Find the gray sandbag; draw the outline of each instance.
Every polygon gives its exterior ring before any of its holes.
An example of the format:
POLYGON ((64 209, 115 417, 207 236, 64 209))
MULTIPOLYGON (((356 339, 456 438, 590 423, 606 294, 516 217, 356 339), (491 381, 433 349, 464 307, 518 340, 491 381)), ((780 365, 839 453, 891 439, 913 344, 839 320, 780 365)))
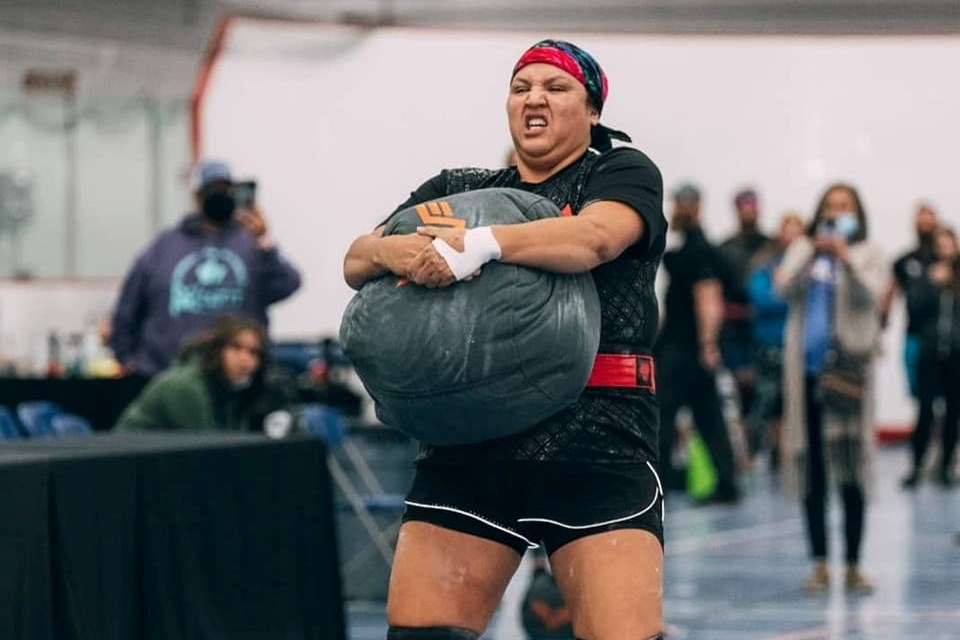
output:
MULTIPOLYGON (((430 445, 454 445, 474 443, 519 433, 575 401, 587 382, 599 344, 600 308, 592 277, 588 274, 565 275, 493 261, 484 266, 480 277, 440 289, 430 289, 410 283, 398 287, 398 277, 391 274, 365 284, 346 307, 340 330, 341 345, 375 404, 380 421, 430 445)), ((559 216, 559 209, 546 198, 515 189, 485 189, 449 196, 442 201, 398 211, 386 224, 385 235, 412 233, 425 222, 422 215, 465 221, 467 228, 496 224, 511 224, 559 216)))

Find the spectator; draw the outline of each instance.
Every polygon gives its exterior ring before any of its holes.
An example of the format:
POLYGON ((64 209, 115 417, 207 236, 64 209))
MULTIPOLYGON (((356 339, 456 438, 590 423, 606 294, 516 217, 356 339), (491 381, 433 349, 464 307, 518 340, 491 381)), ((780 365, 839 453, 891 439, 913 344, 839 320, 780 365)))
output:
POLYGON ((914 488, 919 482, 934 420, 933 405, 938 397, 943 397, 946 409, 941 430, 942 453, 938 480, 944 487, 953 485, 953 466, 960 424, 960 256, 955 231, 942 227, 935 234, 934 261, 925 271, 923 277, 912 284, 910 306, 913 311, 919 346, 917 373, 919 407, 916 426, 912 438, 913 468, 902 484, 907 488, 914 488))
POLYGON ((300 277, 296 269, 280 256, 268 234, 266 220, 256 205, 237 210, 230 170, 223 162, 206 161, 197 165, 191 180, 197 212, 189 214, 175 227, 159 234, 138 258, 127 275, 113 314, 109 343, 117 359, 126 371, 149 377, 168 367, 184 341, 211 327, 224 314, 238 313, 250 316, 267 327, 267 306, 286 298, 300 287, 300 277))
POLYGON ((907 316, 906 334, 904 339, 903 356, 904 366, 910 392, 913 397, 918 397, 917 374, 917 363, 919 352, 919 324, 913 302, 913 291, 925 280, 928 267, 934 262, 933 247, 934 234, 938 226, 938 218, 936 212, 927 204, 920 204, 916 212, 914 222, 917 239, 917 246, 897 259, 892 267, 894 277, 884 297, 882 305, 882 323, 885 328, 888 324, 889 316, 892 303, 898 292, 905 297, 907 316))
POLYGON ((865 491, 872 455, 874 400, 872 387, 873 359, 880 333, 879 308, 886 282, 887 265, 881 250, 867 240, 867 218, 857 191, 850 185, 834 184, 823 194, 807 234, 791 243, 774 280, 789 309, 784 351, 785 407, 781 448, 781 471, 787 487, 801 492, 814 569, 804 586, 808 592, 823 592, 829 588, 826 512, 828 465, 831 479, 840 486, 845 516, 846 560, 845 588, 852 592, 872 592, 872 585, 860 570, 860 551, 864 527, 865 491), (844 370, 853 374, 844 379, 850 397, 830 393, 828 373, 837 378, 843 373, 830 363, 844 364, 844 370))
POLYGON ((779 297, 774 289, 774 274, 790 244, 804 233, 804 224, 800 214, 788 213, 782 218, 778 238, 756 256, 748 283, 748 291, 753 312, 754 367, 756 372, 755 397, 748 419, 750 447, 752 456, 769 446, 771 451, 771 465, 775 468, 778 464, 777 450, 782 412, 782 369, 784 332, 788 311, 786 303, 779 297))
POLYGON ((264 350, 267 345, 265 332, 258 322, 240 316, 226 316, 218 320, 212 329, 185 346, 179 362, 153 379, 121 416, 115 428, 120 431, 241 431, 258 430, 269 404, 265 383, 265 363, 264 350))
POLYGON ((747 188, 740 191, 735 195, 734 204, 739 226, 737 233, 720 244, 718 250, 721 259, 724 306, 724 319, 719 340, 724 365, 733 375, 739 397, 740 416, 748 416, 751 412, 755 383, 755 372, 753 364, 752 312, 748 290, 748 282, 751 266, 757 254, 770 246, 772 240, 760 231, 758 198, 755 190, 747 188))
POLYGON ((733 450, 723 415, 717 387, 716 372, 721 360, 717 341, 723 311, 722 292, 716 253, 705 237, 700 226, 700 193, 693 185, 683 185, 675 193, 671 229, 682 237, 680 248, 665 253, 663 264, 669 276, 662 329, 658 337, 655 351, 659 377, 665 382, 658 387, 660 410, 660 467, 664 482, 669 488, 683 487, 681 475, 671 464, 676 437, 675 419, 680 406, 690 406, 697 429, 710 452, 718 476, 715 492, 709 502, 735 502, 738 498, 733 450))

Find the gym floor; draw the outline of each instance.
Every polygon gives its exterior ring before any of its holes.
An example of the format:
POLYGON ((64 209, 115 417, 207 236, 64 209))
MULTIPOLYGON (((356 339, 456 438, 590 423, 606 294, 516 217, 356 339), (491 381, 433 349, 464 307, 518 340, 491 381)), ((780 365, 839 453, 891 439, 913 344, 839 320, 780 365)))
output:
MULTIPOLYGON (((875 594, 850 597, 843 592, 840 558, 837 554, 832 571, 836 587, 828 595, 808 596, 800 588, 810 569, 799 502, 783 498, 769 475, 760 471, 744 479, 745 497, 737 506, 694 507, 682 497, 668 497, 666 526, 667 540, 665 605, 668 639, 725 640, 902 640, 913 637, 928 640, 960 640, 960 545, 955 537, 960 529, 960 487, 949 491, 929 483, 911 493, 899 489, 899 479, 906 472, 908 456, 905 446, 878 448, 875 464, 876 481, 868 508, 863 568, 876 585, 875 594)), ((510 586, 484 640, 523 640, 525 636, 519 624, 519 606, 531 572, 528 555, 510 586)), ((348 602, 350 640, 384 640, 386 632, 383 603, 348 602)), ((835 499, 831 514, 831 548, 835 552, 842 550, 841 515, 835 499)))

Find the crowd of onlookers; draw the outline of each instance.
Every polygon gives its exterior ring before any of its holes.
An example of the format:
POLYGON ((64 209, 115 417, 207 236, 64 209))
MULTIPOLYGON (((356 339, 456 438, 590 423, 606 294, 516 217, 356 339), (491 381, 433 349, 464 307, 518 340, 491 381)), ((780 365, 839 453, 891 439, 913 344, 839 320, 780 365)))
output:
POLYGON ((791 212, 780 218, 776 237, 768 237, 760 229, 758 195, 749 188, 736 193, 733 203, 739 227, 735 234, 717 245, 708 240, 701 223, 699 190, 688 183, 674 190, 670 240, 663 262, 668 280, 656 353, 661 411, 661 469, 667 487, 684 490, 689 478, 675 464, 682 445, 677 436, 677 410, 688 406, 696 434, 706 446, 716 477, 712 493, 700 498, 707 503, 735 503, 739 498, 738 472, 765 456, 785 487, 802 499, 814 568, 805 586, 810 592, 828 589, 826 515, 828 477, 838 486, 845 514, 846 587, 853 591, 870 591, 873 586, 859 568, 867 483, 870 477, 875 421, 875 359, 896 293, 903 295, 908 318, 903 362, 918 409, 913 438, 913 468, 902 484, 913 488, 923 477, 925 456, 935 424, 939 424, 942 446, 935 479, 945 487, 953 486, 960 403, 960 259, 955 231, 941 224, 929 205, 919 205, 915 220, 918 245, 891 265, 869 235, 870 220, 855 187, 838 183, 827 187, 811 217, 791 212), (732 401, 737 411, 723 410, 732 401), (736 384, 722 384, 724 376, 736 384))

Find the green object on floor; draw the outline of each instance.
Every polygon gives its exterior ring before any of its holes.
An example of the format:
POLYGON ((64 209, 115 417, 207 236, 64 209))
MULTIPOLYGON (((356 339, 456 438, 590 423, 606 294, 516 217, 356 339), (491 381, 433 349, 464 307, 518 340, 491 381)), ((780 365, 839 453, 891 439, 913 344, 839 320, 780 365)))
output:
POLYGON ((696 499, 703 499, 709 497, 716 488, 717 480, 716 471, 707 447, 697 433, 693 432, 687 440, 686 444, 687 452, 687 461, 686 476, 687 492, 690 497, 696 499))

